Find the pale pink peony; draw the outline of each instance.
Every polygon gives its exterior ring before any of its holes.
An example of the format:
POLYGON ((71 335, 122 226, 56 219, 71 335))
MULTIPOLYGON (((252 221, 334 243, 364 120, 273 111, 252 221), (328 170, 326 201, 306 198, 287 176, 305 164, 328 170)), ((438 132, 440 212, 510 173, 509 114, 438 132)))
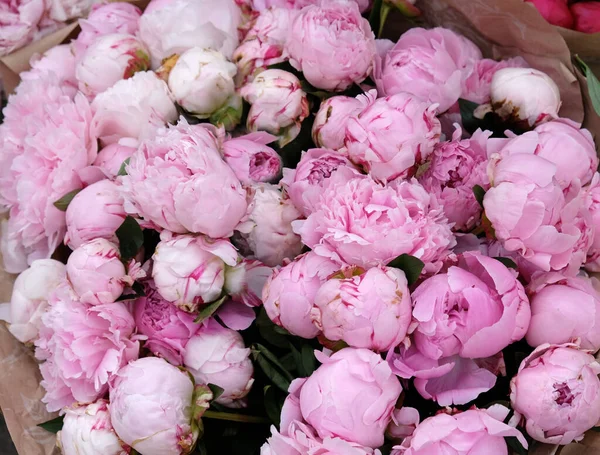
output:
MULTIPOLYGON (((53 73, 58 79, 58 85, 63 89, 64 93, 69 95, 70 97, 74 97, 78 88, 78 82, 75 75, 76 67, 76 60, 71 50, 69 45, 60 45, 47 50, 43 55, 35 55, 31 58, 30 63, 31 69, 20 74, 22 80, 28 80, 47 79, 49 73, 53 73)), ((53 80, 53 83, 57 82, 53 80)))
POLYGON ((545 344, 540 346, 521 363, 517 375, 512 379, 510 396, 512 408, 526 419, 526 430, 533 439, 551 444, 568 444, 582 439, 585 432, 595 426, 600 419, 600 364, 587 352, 579 350, 576 345, 553 345, 545 344))
POLYGON ((287 195, 302 214, 307 216, 318 208, 320 196, 329 183, 331 175, 340 167, 352 169, 354 173, 343 174, 350 179, 354 175, 359 173, 343 152, 324 149, 310 149, 303 153, 300 160, 295 169, 285 168, 283 172, 283 178, 280 182, 285 190, 287 195))
POLYGON ((310 247, 317 254, 362 267, 367 267, 379 264, 384 265, 402 254, 414 255, 424 262, 426 273, 435 273, 441 268, 442 262, 456 243, 449 225, 435 196, 427 193, 425 189, 414 180, 397 182, 384 186, 374 181, 370 176, 354 175, 349 179, 344 169, 339 169, 332 176, 319 201, 319 208, 310 214, 306 220, 294 222, 294 230, 301 235, 303 243, 310 247))
POLYGON ((237 262, 237 251, 227 239, 218 239, 214 240, 208 237, 200 236, 183 235, 171 237, 163 235, 154 252, 152 275, 156 289, 162 297, 179 308, 189 312, 195 311, 199 305, 213 302, 220 297, 225 281, 226 266, 234 266, 237 262))
POLYGON ((0 56, 7 55, 24 46, 33 40, 36 35, 38 29, 38 25, 46 13, 46 2, 43 0, 18 0, 16 1, 3 1, 0 5, 0 56))
POLYGON ((595 272, 600 271, 600 173, 595 173, 589 186, 584 189, 585 205, 591 216, 591 220, 594 232, 593 238, 593 242, 589 251, 585 266, 589 270, 595 272))
POLYGON ((458 126, 452 137, 452 141, 440 143, 435 147, 427 170, 418 179, 425 189, 436 196, 443 207, 445 215, 455 231, 468 231, 481 222, 482 207, 476 199, 473 189, 477 184, 485 190, 489 189, 489 179, 486 172, 487 164, 488 140, 492 132, 478 130, 468 139, 461 140, 462 130, 458 126))
POLYGON ((129 159, 133 154, 137 148, 137 140, 129 138, 125 138, 106 146, 99 151, 93 165, 99 167, 108 178, 114 179, 120 172, 125 160, 129 159))
POLYGON ((522 57, 516 57, 514 58, 498 61, 490 59, 485 59, 477 60, 473 71, 469 77, 463 83, 461 98, 479 104, 489 103, 491 100, 491 85, 494 74, 499 70, 505 68, 525 68, 530 67, 522 57))
POLYGON ((96 239, 83 243, 72 252, 67 261, 67 275, 68 279, 82 303, 95 305, 114 302, 122 294, 125 284, 128 280, 125 267, 121 261, 120 252, 116 245, 103 238, 96 239))
MULTIPOLYGON (((246 1, 250 3, 252 8, 261 12, 270 8, 302 9, 306 6, 314 4, 318 4, 321 0, 236 0, 238 3, 246 1)), ((371 0, 349 0, 351 1, 355 1, 359 6, 361 13, 367 10, 371 3, 371 0)))
POLYGON ((193 0, 175 0, 161 3, 154 2, 146 9, 139 22, 139 36, 150 52, 152 59, 152 68, 157 69, 160 65, 162 60, 176 54, 180 54, 193 47, 212 49, 220 52, 229 59, 238 44, 238 36, 237 27, 241 25, 241 13, 233 0, 204 0, 200 2, 193 0))
POLYGON ((308 100, 297 77, 286 71, 275 69, 268 69, 259 74, 253 81, 248 83, 241 88, 240 93, 247 102, 251 104, 246 125, 249 131, 266 131, 279 137, 280 146, 283 146, 296 138, 300 131, 302 122, 309 114, 308 100))
POLYGON ((176 308, 172 303, 165 300, 159 295, 152 281, 147 281, 144 286, 145 296, 137 299, 134 305, 134 316, 137 329, 140 334, 147 337, 144 346, 155 355, 164 358, 174 365, 182 365, 184 349, 189 339, 200 329, 200 325, 194 322, 195 316, 176 308))
POLYGON ((190 125, 182 118, 177 125, 158 130, 154 138, 144 141, 132 156, 126 168, 127 174, 119 179, 122 183, 126 202, 125 207, 128 212, 139 214, 144 220, 164 229, 177 233, 195 232, 205 234, 215 238, 230 236, 236 226, 245 215, 247 210, 246 193, 232 170, 221 158, 217 136, 219 132, 210 126, 190 125))
POLYGON ((94 112, 93 126, 94 131, 104 146, 118 141, 123 138, 145 139, 154 135, 156 129, 176 120, 178 116, 177 110, 167 86, 155 73, 142 71, 135 74, 130 78, 119 81, 107 90, 95 97, 91 107, 94 112))
POLYGON ((249 393, 254 381, 253 376, 253 367, 250 357, 250 349, 245 347, 242 336, 234 330, 223 327, 214 320, 210 320, 189 341, 186 346, 184 356, 184 364, 198 383, 209 384, 214 384, 224 389, 223 394, 215 401, 225 406, 234 408, 244 406, 243 398, 249 393))
POLYGON ((297 70, 301 71, 308 82, 317 88, 333 91, 341 91, 361 82, 370 75, 376 51, 374 35, 367 20, 362 17, 356 2, 323 2, 318 5, 306 6, 297 14, 292 23, 286 47, 290 55, 290 62, 297 70))
POLYGON ((447 111, 461 96, 461 87, 474 70, 476 63, 482 56, 477 46, 466 38, 448 29, 439 27, 432 29, 414 28, 404 33, 395 45, 382 57, 376 58, 374 76, 380 96, 388 96, 403 92, 407 92, 430 104, 436 104, 440 113, 447 111))
POLYGON ((323 333, 324 337, 332 341, 342 340, 352 347, 370 349, 377 352, 388 351, 398 345, 405 337, 411 321, 412 304, 405 273, 400 270, 388 267, 373 267, 365 272, 360 269, 352 268, 346 269, 333 276, 319 288, 314 299, 314 307, 310 314, 314 323, 323 333))
POLYGON ((441 125, 436 116, 435 106, 430 105, 407 93, 398 94, 378 99, 350 118, 346 126, 345 144, 350 158, 354 163, 361 166, 376 179, 384 181, 391 181, 397 178, 405 178, 413 175, 418 165, 424 162, 432 152, 441 135, 441 125))
POLYGON ((310 315, 316 293, 320 287, 332 274, 340 269, 340 265, 326 258, 319 256, 311 251, 301 256, 297 257, 294 261, 278 270, 275 270, 264 286, 262 294, 262 298, 267 315, 274 323, 283 327, 293 334, 308 339, 313 338, 319 333, 319 329, 312 323, 310 315))
POLYGON ((226 278, 225 288, 227 292, 235 302, 242 303, 249 307, 256 307, 262 305, 262 294, 264 286, 267 281, 272 274, 274 269, 256 260, 252 260, 243 258, 235 267, 229 269, 226 278))
POLYGON ((107 400, 101 399, 88 405, 76 404, 65 409, 65 413, 63 425, 57 436, 57 443, 63 455, 126 455, 130 448, 118 438, 111 424, 107 400))
POLYGON ((65 22, 72 19, 86 16, 90 10, 92 6, 97 0, 49 0, 49 14, 51 19, 61 22, 65 22))
POLYGON ((124 221, 126 215, 123 205, 123 199, 120 188, 114 183, 108 180, 102 180, 85 188, 74 197, 67 208, 66 215, 67 232, 65 238, 65 243, 73 250, 80 246, 84 243, 97 238, 103 238, 117 243, 116 231, 124 221))
POLYGON ((135 328, 133 317, 122 303, 117 302, 93 306, 80 302, 67 282, 62 282, 50 297, 48 310, 42 317, 42 325, 40 329, 40 337, 36 342, 36 358, 41 361, 40 369, 43 379, 41 384, 47 392, 42 401, 47 404, 48 411, 57 411, 76 402, 83 403, 90 403, 103 396, 108 390, 108 383, 121 367, 139 356, 139 343, 133 335, 135 328))
POLYGON ((280 175, 282 163, 281 158, 275 150, 266 145, 273 142, 278 138, 267 133, 261 132, 257 132, 244 135, 224 141, 222 148, 223 156, 226 163, 230 166, 242 184, 248 184, 272 181, 280 175))
POLYGON ((258 260, 269 266, 281 265, 286 258, 292 259, 299 255, 303 247, 300 237, 292 230, 292 223, 302 216, 289 199, 284 199, 281 190, 274 185, 268 184, 259 184, 251 187, 252 198, 248 210, 248 220, 242 225, 237 228, 245 244, 254 257, 258 260))

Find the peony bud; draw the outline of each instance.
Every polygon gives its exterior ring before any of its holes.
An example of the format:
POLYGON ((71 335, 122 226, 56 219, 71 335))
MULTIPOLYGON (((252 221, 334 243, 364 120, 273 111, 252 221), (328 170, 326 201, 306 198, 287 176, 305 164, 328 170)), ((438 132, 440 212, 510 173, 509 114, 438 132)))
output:
POLYGON ((94 305, 114 302, 123 292, 126 273, 125 267, 121 261, 118 247, 104 238, 98 238, 81 245, 70 255, 66 265, 67 276, 75 292, 79 295, 81 302, 94 305))
POLYGON ((274 180, 280 175, 281 169, 281 159, 277 152, 266 145, 278 139, 268 133, 260 132, 256 132, 225 141, 222 147, 223 157, 225 161, 232 169, 240 181, 244 184, 267 182, 274 180))
POLYGON ((210 49, 203 49, 196 47, 186 51, 180 55, 169 74, 168 85, 176 101, 182 108, 200 118, 207 118, 224 104, 229 97, 234 93, 235 89, 233 78, 236 73, 236 66, 225 58, 220 52, 210 49))
POLYGON ((124 138, 116 142, 111 144, 101 149, 98 154, 93 164, 101 169, 108 178, 115 179, 123 166, 124 161, 130 158, 137 148, 137 140, 129 138, 124 138))

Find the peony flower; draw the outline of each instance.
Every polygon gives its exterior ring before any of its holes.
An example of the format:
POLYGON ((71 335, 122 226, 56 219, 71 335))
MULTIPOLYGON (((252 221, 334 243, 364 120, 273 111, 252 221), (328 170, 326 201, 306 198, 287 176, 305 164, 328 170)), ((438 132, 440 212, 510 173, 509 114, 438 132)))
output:
POLYGON ((262 294, 264 286, 269 278, 272 274, 274 269, 265 265, 259 261, 246 259, 244 258, 234 267, 229 269, 226 278, 225 288, 227 292, 235 302, 242 303, 248 307, 256 307, 262 305, 262 294))
POLYGON ((491 85, 491 104, 494 112, 504 119, 519 122, 523 122, 530 126, 535 126, 552 119, 558 118, 558 112, 561 105, 560 92, 558 86, 546 73, 530 68, 503 68, 494 74, 491 85))
POLYGON ((106 146, 100 150, 93 164, 95 166, 99 167, 107 177, 113 179, 117 177, 125 161, 131 157, 137 148, 137 140, 129 138, 125 138, 106 146))
POLYGON ((80 17, 85 17, 91 8, 95 0, 49 0, 49 14, 51 19, 59 22, 63 22, 80 17))
POLYGON ((512 408, 526 419, 526 430, 533 439, 551 444, 560 444, 565 445, 582 439, 585 432, 597 424, 600 419, 600 365, 592 355, 580 350, 574 345, 552 345, 544 344, 535 349, 533 353, 522 362, 516 376, 512 379, 510 396, 512 408))
POLYGON ((197 334, 190 339, 185 348, 184 363, 198 383, 209 384, 214 384, 224 389, 223 393, 215 402, 228 407, 237 407, 244 406, 242 399, 248 394, 254 381, 253 376, 253 367, 250 357, 250 349, 245 347, 242 336, 234 330, 223 327, 214 320, 209 320, 207 324, 201 328, 197 334))
POLYGON ((218 51, 222 53, 226 58, 230 58, 238 43, 237 27, 241 25, 241 16, 240 11, 233 0, 203 0, 199 2, 194 0, 175 0, 159 4, 155 2, 146 9, 140 20, 139 27, 139 36, 149 50, 152 58, 152 68, 157 69, 163 60, 175 54, 180 54, 191 48, 196 47, 218 51))
POLYGON ((77 194, 68 205, 66 215, 67 232, 65 238, 65 243, 74 250, 86 242, 99 238, 103 238, 117 243, 115 232, 123 222, 126 216, 123 206, 123 198, 119 187, 114 183, 108 180, 102 180, 87 187, 77 194))
POLYGON ((243 240, 256 259, 271 267, 282 264, 285 258, 292 259, 299 255, 303 247, 299 236, 292 230, 292 223, 301 216, 289 199, 283 199, 282 192, 275 185, 265 184, 252 186, 252 199, 249 205, 249 217, 247 222, 237 228, 243 240))
POLYGON ((199 118, 207 118, 222 106, 235 91, 235 87, 233 78, 236 73, 236 66, 227 60, 221 53, 212 49, 206 49, 195 47, 185 51, 179 56, 168 77, 168 85, 177 103, 186 110, 199 118))
POLYGON ((443 207, 444 212, 449 222, 453 224, 453 229, 457 231, 468 231, 480 223, 482 209, 472 189, 477 185, 488 191, 490 184, 486 171, 487 165, 488 140, 492 133, 488 131, 477 130, 469 139, 461 140, 462 130, 458 126, 452 137, 452 141, 438 144, 434 149, 429 166, 423 175, 418 178, 419 181, 427 191, 435 195, 443 207))
POLYGON ((42 401, 47 404, 48 411, 53 412, 75 403, 91 403, 104 395, 108 390, 108 383, 121 367, 139 356, 139 343, 133 335, 135 328, 133 317, 122 303, 118 302, 93 306, 80 302, 67 282, 62 282, 49 297, 49 308, 43 316, 38 339, 35 343, 36 347, 35 355, 38 360, 43 362, 40 366, 42 378, 41 386, 47 391, 42 401))
POLYGON ((125 267, 121 261, 120 254, 118 247, 104 238, 96 238, 77 247, 69 257, 66 265, 67 276, 70 282, 82 303, 96 305, 114 302, 122 293, 127 280, 125 267))
POLYGON ((585 206, 590 214, 591 218, 591 223, 593 227, 593 241, 588 253, 587 261, 585 265, 586 269, 595 272, 600 270, 600 173, 595 173, 589 186, 583 189, 584 201, 585 206))
POLYGON ((383 444, 385 428, 391 420, 391 414, 402 390, 400 383, 384 360, 377 354, 365 349, 345 348, 328 357, 318 351, 314 351, 317 358, 322 364, 302 385, 299 394, 300 411, 305 420, 313 427, 321 438, 338 437, 368 447, 378 447, 383 444))
POLYGON ((346 127, 349 121, 350 117, 359 113, 376 99, 376 90, 371 90, 365 94, 359 95, 355 98, 344 96, 336 96, 328 98, 321 103, 313 124, 312 131, 312 137, 315 144, 319 147, 328 148, 334 150, 340 150, 344 145, 344 141, 346 133, 346 127))
POLYGON ((163 358, 147 357, 135 361, 121 369, 110 387, 110 404, 111 422, 119 438, 143 455, 188 455, 194 447, 199 431, 197 422, 193 418, 194 411, 193 406, 194 384, 188 372, 169 364, 163 358))
POLYGON ((295 169, 286 168, 282 171, 284 176, 281 182, 288 196, 302 215, 307 216, 319 207, 319 198, 329 183, 331 175, 339 168, 348 168, 355 172, 343 174, 349 178, 359 173, 344 153, 325 149, 310 149, 303 153, 300 160, 295 169))
POLYGON ((586 2, 588 3, 574 4, 569 6, 574 19, 574 26, 575 30, 586 33, 600 33, 600 5, 593 2, 586 2))
POLYGON ((237 251, 229 241, 224 239, 213 240, 207 237, 200 236, 180 235, 170 239, 165 235, 158 244, 153 257, 152 276, 158 293, 165 299, 184 311, 193 312, 200 305, 215 301, 220 297, 225 281, 225 271, 226 265, 233 266, 237 263, 237 251))
POLYGON ((121 34, 136 35, 139 27, 139 19, 141 15, 141 10, 136 6, 130 3, 122 2, 114 2, 110 3, 104 4, 95 3, 86 19, 80 19, 79 23, 81 30, 76 39, 71 42, 74 51, 77 56, 81 57, 87 48, 98 38, 105 35, 117 33, 121 34))
POLYGON ((116 33, 98 37, 85 51, 77 62, 76 71, 76 76, 79 83, 79 90, 92 99, 98 94, 113 86, 118 81, 132 77, 136 72, 149 70, 149 56, 143 45, 138 39, 131 35, 116 33))
POLYGON ((292 23, 287 42, 287 48, 292 66, 302 72, 307 81, 315 87, 330 91, 343 91, 352 85, 362 82, 371 72, 376 51, 374 35, 367 20, 362 17, 356 2, 325 2, 305 7, 297 14, 292 23))
POLYGON ((405 178, 413 175, 417 166, 427 159, 441 135, 441 126, 436 117, 436 108, 406 93, 399 93, 392 96, 378 99, 350 118, 347 123, 345 143, 350 158, 355 164, 360 165, 376 179, 391 181, 397 178, 405 178))
POLYGON ((384 186, 374 181, 370 176, 354 175, 349 178, 343 167, 333 174, 319 201, 319 207, 304 220, 293 222, 294 229, 302 238, 302 242, 317 254, 362 267, 369 267, 379 264, 384 265, 402 254, 414 255, 424 262, 426 273, 435 273, 441 268, 442 262, 456 242, 436 198, 414 180, 397 182, 384 186))
POLYGON ((58 84, 65 94, 72 98, 76 95, 78 88, 78 82, 75 75, 76 69, 76 60, 69 45, 58 45, 48 50, 41 55, 35 55, 31 58, 30 63, 31 69, 20 74, 22 80, 26 81, 43 79, 47 80, 50 76, 52 84, 58 84), (58 80, 52 78, 49 74, 52 73, 58 80))
POLYGON ((494 74, 499 70, 505 68, 528 68, 529 66, 525 60, 521 57, 514 58, 498 61, 487 59, 483 59, 475 61, 474 69, 470 76, 463 83, 461 98, 479 104, 490 103, 491 99, 491 85, 494 74))
POLYGON ((176 233, 192 232, 205 234, 214 238, 227 237, 231 235, 235 227, 246 214, 247 207, 246 193, 230 167, 222 159, 218 149, 217 130, 209 126, 190 125, 182 118, 176 126, 158 130, 154 138, 143 142, 131 158, 126 168, 127 175, 120 178, 123 186, 125 201, 125 209, 130 213, 137 213, 148 222, 176 233))
POLYGON ((152 136, 157 128, 177 119, 177 110, 165 82, 160 79, 154 73, 142 71, 134 74, 131 78, 119 81, 105 91, 96 96, 91 106, 94 112, 93 127, 103 145, 113 144, 123 138, 145 139, 152 136))
POLYGON ((377 352, 388 351, 402 342, 406 335, 411 321, 412 305, 405 274, 401 270, 387 267, 373 267, 365 272, 356 268, 351 268, 333 276, 319 288, 314 299, 314 307, 311 314, 313 321, 327 339, 333 341, 342 340, 352 347, 370 349, 377 352))
POLYGON ((130 448, 120 441, 113 428, 111 423, 107 400, 101 399, 91 404, 87 405, 76 404, 65 409, 65 414, 62 428, 57 435, 57 443, 63 455, 126 455, 130 448))
POLYGON ((573 277, 564 276, 560 273, 537 274, 527 288, 530 297, 532 317, 526 337, 527 341, 531 346, 536 347, 545 343, 556 344, 568 343, 576 339, 579 340, 581 348, 596 351, 600 349, 600 295, 593 285, 593 280, 583 276, 573 277))
POLYGON ((174 365, 182 365, 184 349, 189 339, 200 329, 200 325, 194 322, 195 316, 176 308, 172 303, 165 300, 161 297, 152 281, 147 281, 144 286, 145 296, 137 299, 134 306, 134 316, 137 329, 139 333, 147 337, 144 346, 155 355, 164 358, 174 365))
MULTIPOLYGON (((319 3, 318 0, 247 0, 250 2, 253 9, 261 12, 270 8, 301 9, 309 5, 319 3)), ((356 2, 359 6, 361 12, 366 11, 370 5, 370 0, 350 0, 356 2)), ((236 0, 239 2, 243 2, 245 0, 236 0)))
POLYGON ((280 175, 282 163, 281 158, 275 150, 266 145, 273 142, 278 138, 267 133, 259 132, 248 134, 227 140, 223 144, 222 149, 224 161, 230 166, 241 183, 248 184, 266 182, 274 180, 280 175))
POLYGON ((521 445, 527 449, 528 445, 520 431, 504 423, 510 409, 496 403, 487 409, 471 409, 451 415, 444 413, 440 413, 426 419, 418 425, 412 436, 406 439, 401 446, 395 446, 392 455, 420 455, 444 453, 460 455, 474 454, 478 452, 498 454, 508 454, 508 448, 505 438, 517 438, 521 445))
POLYGON ((275 270, 264 286, 262 293, 262 298, 267 315, 276 324, 283 327, 291 333, 308 339, 313 338, 319 333, 319 329, 312 323, 310 315, 316 293, 320 287, 328 278, 332 274, 340 269, 340 265, 326 258, 319 256, 311 251, 301 256, 297 257, 294 261, 278 270, 275 270))
POLYGON ((266 131, 275 135, 279 136, 279 142, 282 147, 296 138, 300 131, 302 121, 309 115, 308 101, 297 77, 286 71, 274 69, 269 69, 261 73, 251 82, 241 88, 240 93, 247 102, 251 104, 246 125, 249 131, 266 131))
POLYGON ((569 8, 567 0, 525 0, 525 1, 534 5, 540 13, 549 23, 566 28, 573 28, 574 24, 574 18, 569 8))
POLYGON ((42 315, 47 311, 49 296, 66 277, 66 269, 64 264, 52 259, 41 259, 33 261, 29 268, 22 272, 14 282, 10 304, 10 321, 9 329, 13 336, 23 343, 33 342, 38 338, 42 315))
POLYGON ((17 1, 0 3, 0 27, 3 31, 0 35, 0 56, 7 55, 31 42, 36 35, 38 29, 38 25, 46 14, 46 3, 42 0, 21 0, 17 1))
POLYGON ((390 96, 404 91, 430 104, 436 104, 440 113, 447 111, 460 98, 461 88, 474 69, 476 62, 482 58, 480 50, 468 39, 448 29, 438 27, 433 29, 414 28, 404 33, 393 47, 382 57, 376 58, 374 76, 380 96, 390 96))

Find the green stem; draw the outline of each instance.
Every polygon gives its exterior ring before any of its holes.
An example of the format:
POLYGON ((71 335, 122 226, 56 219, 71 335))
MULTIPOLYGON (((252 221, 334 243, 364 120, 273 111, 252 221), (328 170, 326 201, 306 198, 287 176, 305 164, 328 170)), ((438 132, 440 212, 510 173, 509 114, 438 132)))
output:
POLYGON ((262 417, 239 414, 233 413, 212 411, 208 410, 201 416, 204 418, 219 420, 224 420, 238 422, 250 423, 263 424, 267 424, 272 423, 267 419, 262 417))

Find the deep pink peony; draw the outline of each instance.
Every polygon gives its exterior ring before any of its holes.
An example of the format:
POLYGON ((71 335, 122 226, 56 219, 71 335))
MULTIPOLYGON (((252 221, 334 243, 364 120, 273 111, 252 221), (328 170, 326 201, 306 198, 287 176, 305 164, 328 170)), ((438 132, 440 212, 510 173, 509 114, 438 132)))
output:
POLYGON ((230 236, 236 226, 247 211, 246 193, 232 170, 221 158, 218 147, 217 131, 210 126, 190 125, 182 118, 177 125, 158 130, 154 138, 144 141, 132 156, 126 168, 128 175, 121 177, 126 203, 125 207, 128 212, 138 214, 147 221, 176 233, 192 232, 205 234, 215 238, 230 236))
POLYGON ((50 305, 48 310, 42 317, 42 325, 40 329, 40 337, 36 342, 36 358, 42 362, 40 369, 43 379, 41 384, 47 392, 42 401, 47 404, 48 411, 57 411, 76 402, 91 403, 108 392, 108 382, 120 368, 138 357, 139 343, 133 335, 135 327, 133 318, 124 305, 118 302, 93 306, 80 302, 67 282, 63 282, 50 297, 50 305))
POLYGON ((574 18, 575 24, 575 29, 581 32, 588 33, 600 33, 600 5, 594 2, 587 2, 585 3, 570 5, 570 10, 574 18))
POLYGON ((403 92, 407 92, 431 104, 437 104, 439 113, 446 112, 459 98, 463 84, 473 71, 477 61, 481 59, 481 52, 474 43, 450 30, 438 27, 433 29, 414 28, 404 33, 391 50, 382 58, 377 58, 374 76, 380 96, 388 96, 403 92))
POLYGON ((369 176, 355 175, 348 179, 347 169, 341 169, 333 174, 319 201, 319 207, 304 220, 293 222, 295 231, 301 235, 302 241, 316 253, 346 263, 364 267, 380 264, 385 265, 401 254, 412 254, 425 262, 425 273, 436 273, 441 267, 444 259, 456 243, 447 220, 434 195, 428 194, 424 188, 414 180, 394 182, 386 187, 376 182, 369 176))
POLYGON ((322 2, 319 6, 313 5, 305 7, 297 14, 292 23, 287 42, 287 50, 290 55, 290 62, 297 70, 301 71, 308 82, 318 88, 333 91, 342 91, 354 84, 362 82, 371 72, 376 51, 374 35, 367 20, 362 17, 357 4, 353 2, 322 2))
POLYGON ((350 118, 347 123, 345 143, 350 158, 355 164, 360 165, 376 179, 391 181, 397 178, 405 178, 413 175, 417 166, 425 161, 431 153, 441 134, 441 125, 436 116, 436 108, 407 93, 398 94, 378 99, 350 118))
POLYGON ((522 57, 516 57, 514 58, 498 61, 490 59, 485 59, 477 60, 473 71, 469 77, 463 83, 461 98, 479 104, 489 103, 491 100, 491 84, 493 76, 498 70, 505 68, 525 68, 530 67, 522 57))
POLYGON ((267 182, 274 180, 280 175, 282 163, 281 158, 277 152, 267 145, 277 140, 276 137, 264 132, 257 132, 234 138, 224 141, 222 148, 223 156, 224 160, 232 169, 240 181, 244 184, 267 182))
POLYGON ((527 2, 533 4, 544 18, 551 24, 567 28, 573 28, 574 24, 574 19, 572 14, 569 9, 567 0, 524 0, 527 2))

